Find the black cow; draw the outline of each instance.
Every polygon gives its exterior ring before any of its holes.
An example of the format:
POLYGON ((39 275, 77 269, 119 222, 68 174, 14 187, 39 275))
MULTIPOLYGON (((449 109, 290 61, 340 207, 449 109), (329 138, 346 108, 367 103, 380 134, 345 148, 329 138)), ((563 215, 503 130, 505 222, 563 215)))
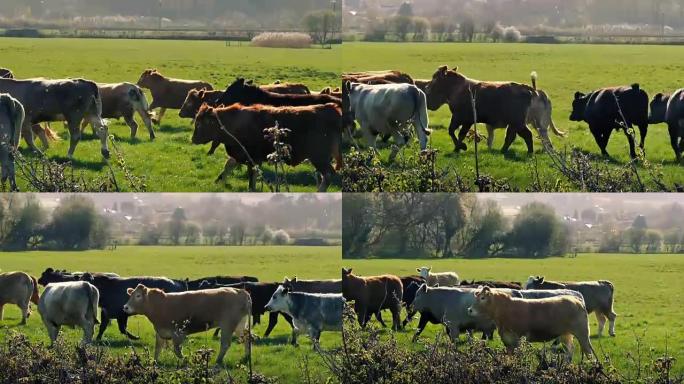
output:
POLYGON ((124 312, 123 308, 129 299, 128 288, 135 289, 138 284, 142 284, 149 288, 158 288, 168 293, 177 292, 182 292, 186 290, 186 286, 184 281, 175 281, 162 277, 152 277, 146 276, 121 278, 99 274, 84 273, 81 280, 86 281, 96 286, 100 292, 99 304, 101 308, 101 322, 96 340, 101 340, 103 334, 109 324, 111 319, 116 319, 118 324, 119 331, 130 339, 135 340, 140 339, 127 331, 127 322, 129 315, 124 312))
POLYGON ((650 109, 649 124, 667 123, 670 137, 671 145, 675 153, 676 161, 680 163, 684 149, 684 88, 676 91, 671 95, 667 94, 658 93, 651 102, 650 109))
MULTIPOLYGON (((42 273, 40 277, 37 281, 40 285, 45 286, 51 283, 63 282, 72 281, 79 281, 85 272, 69 272, 65 270, 56 270, 50 267, 42 273)), ((99 273, 95 272, 91 275, 104 275, 114 277, 120 277, 117 274, 108 272, 104 273, 99 273)))
POLYGON ((250 276, 213 276, 209 277, 205 277, 193 280, 186 279, 185 284, 187 285, 187 289, 191 291, 201 289, 207 289, 206 284, 221 284, 219 285, 235 284, 245 282, 258 282, 258 278, 250 276), (203 282, 207 282, 203 287, 203 282))
POLYGON ((520 290, 523 289, 522 285, 518 282, 492 281, 494 280, 482 280, 478 281, 474 280, 469 281, 467 280, 462 280, 459 286, 463 286, 476 288, 480 286, 487 286, 491 288, 503 288, 520 290))
POLYGON ((402 303, 405 307, 407 312, 407 315, 405 319, 402 323, 402 327, 405 327, 412 319, 415 313, 410 307, 413 302, 416 293, 418 288, 421 284, 425 283, 425 281, 422 277, 413 275, 414 276, 406 276, 400 278, 403 286, 402 303))
POLYGON ((341 99, 327 94, 311 94, 307 95, 295 94, 280 94, 267 91, 255 85, 247 83, 243 78, 239 78, 228 86, 223 94, 218 100, 218 105, 222 104, 226 106, 236 103, 247 105, 259 104, 275 106, 307 106, 321 104, 333 103, 341 107, 342 104, 341 99))
POLYGON ((605 88, 586 94, 576 92, 570 117, 572 121, 584 121, 589 124, 589 128, 604 156, 609 156, 606 148, 611 134, 613 130, 623 129, 628 140, 630 148, 630 157, 636 158, 634 138, 628 131, 635 125, 640 129, 640 146, 643 151, 648 125, 648 107, 649 101, 647 93, 640 89, 639 83, 629 86, 605 88))

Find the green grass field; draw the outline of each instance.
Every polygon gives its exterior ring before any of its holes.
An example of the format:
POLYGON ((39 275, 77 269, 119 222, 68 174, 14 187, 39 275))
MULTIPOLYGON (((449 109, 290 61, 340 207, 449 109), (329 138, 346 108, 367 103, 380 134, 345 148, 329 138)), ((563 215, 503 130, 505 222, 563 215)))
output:
MULTIPOLYGON (((616 322, 616 337, 591 338, 598 356, 608 355, 623 375, 633 375, 636 369, 634 362, 626 356, 630 354, 636 357, 637 347, 637 337, 640 341, 643 362, 650 361, 664 354, 667 348, 668 354, 678 359, 674 370, 680 374, 684 373, 684 319, 682 308, 684 301, 684 283, 681 278, 684 271, 684 257, 676 255, 581 254, 576 258, 557 258, 538 260, 504 259, 469 260, 381 259, 353 260, 342 260, 345 267, 353 267, 355 274, 368 275, 388 273, 404 276, 417 273, 415 268, 425 265, 432 266, 434 271, 456 271, 462 279, 492 279, 524 282, 530 274, 545 275, 548 279, 561 280, 587 280, 606 279, 612 281, 615 286, 614 310, 618 315, 616 322)), ((429 324, 421 336, 423 340, 434 338, 437 332, 442 332, 443 327, 429 324)), ((400 332, 398 337, 408 345, 418 322, 416 318, 405 332, 400 332)), ((591 335, 596 335, 597 320, 590 314, 591 335)), ((496 335, 494 345, 501 346, 500 339, 496 335)), ((391 320, 389 312, 385 311, 384 320, 391 320)))
MULTIPOLYGON (((263 282, 282 281, 284 276, 296 276, 306 279, 327 279, 340 277, 339 265, 341 252, 339 247, 297 247, 293 246, 275 247, 122 247, 114 251, 0 253, 0 267, 3 272, 19 270, 38 276, 46 267, 63 268, 69 270, 110 271, 123 275, 153 275, 177 278, 210 276, 218 274, 235 275, 241 274, 256 276, 263 282)), ((318 356, 313 350, 310 340, 305 335, 299 338, 300 347, 293 347, 287 342, 292 328, 281 318, 269 338, 257 340, 253 348, 253 363, 256 370, 269 376, 278 376, 281 383, 296 383, 301 381, 300 361, 305 356, 309 357, 311 370, 327 377, 318 356)), ((141 336, 141 340, 130 342, 119 332, 114 320, 102 337, 110 346, 110 351, 119 354, 125 353, 131 346, 140 351, 144 348, 154 351, 154 331, 149 321, 143 316, 135 316, 129 319, 128 329, 134 334, 141 336)), ((17 326, 21 314, 16 306, 6 305, 4 319, 0 324, 0 339, 11 329, 26 334, 34 341, 49 343, 49 338, 35 307, 27 326, 17 326)), ((212 338, 212 331, 190 336, 183 347, 185 355, 204 346, 218 351, 219 341, 212 338)), ((245 351, 242 344, 232 343, 225 361, 229 369, 236 365, 245 351)), ((339 344, 340 334, 325 331, 321 338, 322 348, 330 348, 339 344)), ((172 368, 176 366, 177 360, 171 349, 164 349, 160 358, 162 366, 172 368)), ((82 333, 80 329, 63 328, 62 333, 73 342, 81 341, 82 333)), ((264 333, 268 320, 267 313, 262 319, 262 324, 254 326, 254 332, 260 336, 264 333)))
MULTIPOLYGON (((440 65, 458 66, 460 72, 471 78, 495 81, 514 81, 530 84, 530 72, 537 71, 539 76, 538 86, 549 94, 554 106, 553 118, 559 129, 569 133, 567 138, 559 138, 550 133, 554 146, 561 151, 574 145, 589 153, 599 156, 600 152, 586 124, 568 121, 575 91, 588 92, 602 87, 638 83, 652 96, 659 92, 671 92, 684 86, 684 51, 674 46, 596 45, 478 44, 439 43, 344 43, 342 53, 344 71, 380 70, 391 69, 405 71, 417 79, 430 79, 440 65)), ((535 160, 529 157, 523 139, 517 138, 508 155, 504 156, 500 151, 506 131, 498 128, 492 152, 486 149, 486 142, 481 142, 480 171, 499 178, 508 178, 512 185, 523 190, 532 183, 535 160)), ((439 150, 438 165, 457 169, 461 175, 474 175, 474 144, 468 141, 468 151, 455 154, 448 130, 451 114, 446 105, 437 111, 429 113, 431 127, 435 129, 431 139, 431 146, 439 150)), ((665 180, 669 185, 684 182, 684 167, 675 163, 666 126, 661 124, 651 126, 646 141, 646 156, 653 164, 662 165, 665 180)), ((630 160, 626 135, 615 131, 607 147, 614 164, 622 165, 630 160)), ((558 172, 551 168, 551 160, 543 152, 541 144, 535 135, 535 152, 542 181, 553 182, 560 177, 558 172)), ((389 148, 381 151, 384 162, 388 158, 389 148)), ((417 140, 413 140, 410 151, 418 151, 417 140)), ((478 125, 479 132, 486 135, 486 127, 478 125)))
MULTIPOLYGON (((81 77, 100 82, 136 82, 145 68, 158 68, 165 76, 210 81, 216 88, 222 89, 237 77, 252 78, 260 85, 276 80, 306 83, 313 91, 338 84, 341 65, 338 46, 332 49, 275 49, 244 46, 227 46, 221 41, 186 41, 87 39, 23 39, 1 38, 0 43, 0 65, 12 69, 18 78, 41 77, 52 78, 81 77)), ((245 167, 235 173, 227 186, 214 184, 214 180, 222 169, 226 159, 225 151, 219 148, 213 156, 206 155, 209 146, 196 146, 189 143, 193 128, 189 119, 180 119, 176 110, 168 110, 160 127, 156 125, 157 139, 150 143, 146 130, 138 117, 139 128, 137 138, 131 141, 129 128, 123 120, 111 122, 109 133, 114 135, 124 154, 129 167, 135 175, 146 177, 148 190, 169 192, 192 191, 244 191, 248 189, 245 167)), ((88 127, 85 138, 75 150, 75 168, 89 177, 103 174, 107 169, 100 153, 99 142, 88 127)), ((288 167, 288 179, 292 191, 316 191, 313 167, 307 163, 294 168, 288 167)), ((50 159, 65 160, 68 147, 68 130, 59 123, 54 123, 52 128, 57 130, 62 140, 46 151, 50 159)), ((265 177, 273 180, 273 167, 264 165, 265 177)), ((329 191, 340 190, 339 179, 336 179, 329 191)), ((120 185, 125 184, 120 170, 115 167, 120 185)), ((20 182, 20 189, 27 190, 25 183, 20 182)), ((148 102, 152 101, 148 91, 148 102)))

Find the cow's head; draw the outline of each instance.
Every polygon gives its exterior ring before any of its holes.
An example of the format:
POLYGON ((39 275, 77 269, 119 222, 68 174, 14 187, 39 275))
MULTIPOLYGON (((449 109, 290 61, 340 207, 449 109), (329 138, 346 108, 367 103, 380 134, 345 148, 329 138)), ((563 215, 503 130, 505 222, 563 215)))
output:
POLYGON ((136 84, 141 87, 150 89, 149 88, 154 85, 157 80, 163 77, 157 69, 145 69, 142 73, 139 79, 136 84))
POLYGON ((205 95, 206 90, 204 88, 200 90, 194 89, 189 91, 183 104, 179 112, 179 117, 184 118, 195 118, 196 115, 201 106, 204 101, 205 95))
POLYGON ((467 311, 470 316, 479 316, 484 313, 491 312, 492 300, 493 293, 491 288, 487 286, 481 286, 474 292, 475 300, 473 304, 469 307, 467 311))
POLYGON ((54 270, 54 269, 50 267, 48 267, 41 275, 39 279, 37 281, 40 285, 45 286, 50 283, 56 281, 54 280, 58 275, 54 270))
POLYGON ((426 309, 427 305, 427 296, 429 289, 426 283, 422 283, 416 291, 412 303, 410 303, 409 308, 412 312, 420 312, 426 309))
POLYGON ((460 89, 465 86, 465 77, 458 73, 458 67, 456 66, 449 70, 447 66, 445 65, 439 67, 433 75, 431 81, 425 86, 425 90, 428 110, 429 109, 434 111, 438 109, 444 104, 448 102, 450 95, 456 92, 460 92, 460 89))
POLYGON ((583 121, 585 117, 585 112, 588 102, 589 96, 581 92, 575 92, 574 99, 572 105, 572 110, 571 114, 569 118, 572 121, 583 121))
POLYGON ((294 285, 297 281, 297 276, 295 276, 291 279, 290 279, 287 277, 284 278, 282 285, 287 288, 291 290, 293 290, 293 283, 294 285))
POLYGON ((127 303, 123 306, 123 310, 126 314, 131 315, 140 314, 144 313, 148 300, 149 295, 151 290, 142 284, 138 284, 135 289, 130 288, 126 289, 129 296, 127 303))
POLYGON ((422 266, 424 267, 416 268, 416 269, 422 279, 427 279, 429 275, 432 268, 431 266, 429 267, 428 267, 422 266))
POLYGON ((665 122, 666 113, 667 107, 670 97, 670 95, 659 93, 655 95, 650 104, 649 124, 656 124, 665 122))
POLYGON ((524 289, 541 289, 544 282, 544 276, 529 276, 524 286, 524 289))
POLYGON ((238 78, 226 88, 225 92, 221 97, 220 102, 226 105, 237 103, 241 103, 247 105, 252 104, 259 93, 263 93, 258 86, 254 85, 242 78, 238 78))
POLYGON ((271 312, 283 312, 288 313, 291 305, 291 301, 290 294, 292 289, 280 284, 276 290, 271 297, 269 301, 265 306, 265 309, 271 312))
POLYGON ((218 117, 214 108, 209 106, 205 103, 203 103, 196 115, 193 134, 191 140, 193 144, 205 144, 214 141, 219 140, 221 136, 220 133, 221 126, 218 117))

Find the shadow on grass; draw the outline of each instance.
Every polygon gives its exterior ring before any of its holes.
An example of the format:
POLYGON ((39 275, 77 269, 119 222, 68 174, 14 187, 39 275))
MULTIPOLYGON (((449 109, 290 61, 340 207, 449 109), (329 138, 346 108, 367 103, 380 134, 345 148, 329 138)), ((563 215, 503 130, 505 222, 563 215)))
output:
POLYGON ((85 169, 95 171, 102 171, 106 166, 106 162, 104 159, 95 161, 84 160, 76 158, 72 159, 65 156, 61 156, 57 155, 59 156, 54 156, 50 159, 59 163, 64 163, 71 162, 75 169, 85 169))
POLYGON ((190 132, 192 131, 192 127, 190 125, 186 126, 175 126, 163 124, 162 125, 156 126, 155 129, 156 132, 171 133, 179 133, 190 132))

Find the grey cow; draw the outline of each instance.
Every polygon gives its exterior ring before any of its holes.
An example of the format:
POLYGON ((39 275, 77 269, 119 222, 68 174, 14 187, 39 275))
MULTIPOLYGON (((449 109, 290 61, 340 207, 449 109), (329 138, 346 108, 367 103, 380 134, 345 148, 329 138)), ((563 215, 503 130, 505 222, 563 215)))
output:
POLYGON ((18 189, 16 183, 14 161, 14 152, 17 150, 21 136, 21 131, 25 118, 25 112, 23 106, 19 101, 8 94, 0 94, 0 151, 1 179, 3 187, 8 178, 10 182, 10 190, 15 191, 18 189))
MULTIPOLYGON (((411 306, 413 310, 423 313, 427 312, 433 318, 444 324, 452 341, 456 341, 462 331, 482 331, 484 336, 491 338, 496 327, 492 321, 479 317, 474 317, 468 314, 468 308, 475 302, 475 288, 462 288, 440 287, 432 288, 423 283, 416 293, 415 298, 411 306)), ((422 329, 419 329, 413 337, 413 342, 417 339, 422 329)))
POLYGON ((341 294, 329 294, 294 292, 282 285, 278 287, 265 307, 269 311, 278 311, 290 315, 293 319, 294 332, 301 333, 306 332, 312 340, 315 349, 319 348, 319 341, 322 331, 342 331, 342 314, 345 303, 345 300, 341 294))
MULTIPOLYGON (((102 102, 102 118, 109 118, 118 119, 122 117, 130 129, 130 134, 132 138, 136 137, 138 125, 133 115, 137 112, 140 116, 149 134, 150 140, 155 139, 155 133, 153 129, 148 103, 145 95, 141 88, 136 85, 126 82, 122 83, 97 83, 99 89, 102 102)), ((83 129, 90 122, 84 121, 82 127, 83 129)))
POLYGON ((535 289, 569 289, 581 293, 584 299, 586 308, 588 314, 594 312, 598 322, 598 336, 600 337, 605 326, 606 318, 609 320, 609 332, 610 336, 615 336, 615 322, 617 315, 613 310, 614 288, 613 284, 609 281, 605 280, 578 282, 564 282, 548 281, 542 276, 530 276, 527 281, 524 288, 527 290, 535 289))
POLYGON ((38 310, 47 329, 52 345, 56 341, 61 325, 80 326, 84 332, 83 343, 91 343, 95 324, 100 323, 97 319, 97 310, 99 298, 99 290, 89 282, 79 281, 48 284, 40 298, 38 305, 38 310))

